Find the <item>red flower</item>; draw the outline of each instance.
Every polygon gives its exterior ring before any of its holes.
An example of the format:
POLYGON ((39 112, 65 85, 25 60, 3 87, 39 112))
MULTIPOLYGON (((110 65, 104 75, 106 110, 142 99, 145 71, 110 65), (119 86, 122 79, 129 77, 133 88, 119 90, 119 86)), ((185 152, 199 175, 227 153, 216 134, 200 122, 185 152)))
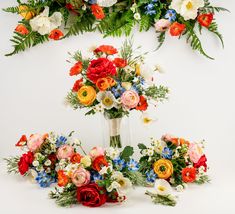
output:
POLYGON ((22 135, 20 139, 15 145, 15 146, 20 147, 26 145, 27 141, 27 139, 26 135, 22 135))
POLYGON ((79 75, 77 74, 81 73, 83 66, 82 65, 82 61, 81 63, 80 61, 76 63, 70 70, 70 76, 79 75))
POLYGON ((54 166, 55 165, 57 161, 57 157, 55 153, 51 153, 53 154, 48 155, 48 159, 51 161, 51 165, 54 166))
POLYGON ((96 183, 89 183, 91 184, 77 188, 77 201, 83 205, 85 206, 92 207, 98 207, 104 204, 106 201, 107 200, 105 190, 97 185, 96 183))
POLYGON ((113 63, 109 60, 106 58, 100 58, 98 59, 92 60, 87 70, 87 75, 88 79, 92 81, 94 84, 100 78, 109 77, 107 76, 112 76, 116 75, 117 72, 115 67, 113 63))
POLYGON ((101 7, 97 4, 92 4, 91 7, 92 14, 97 18, 95 19, 103 19, 105 16, 104 12, 102 7, 101 7))
POLYGON ((191 183, 195 181, 196 177, 196 169, 194 168, 184 168, 182 171, 182 180, 186 183, 191 183))
POLYGON ((29 31, 26 27, 25 25, 21 24, 17 25, 17 27, 15 29, 15 31, 22 35, 26 35, 30 32, 29 31))
POLYGON ((55 29, 51 31, 49 35, 49 38, 54 40, 58 40, 65 35, 63 33, 62 31, 58 29, 55 29))
POLYGON ((81 159, 81 155, 77 153, 74 153, 70 159, 71 163, 75 164, 76 163, 80 163, 81 159))
POLYGON ((82 78, 78 80, 74 83, 74 85, 72 89, 73 92, 78 92, 78 91, 83 85, 83 79, 82 78))
POLYGON ((206 173, 207 169, 207 162, 206 164, 207 160, 207 159, 205 155, 202 155, 198 161, 198 162, 194 164, 195 169, 196 168, 200 168, 198 167, 204 166, 205 170, 206 173))
POLYGON ((29 169, 29 167, 32 163, 34 159, 34 156, 32 152, 27 152, 29 153, 23 154, 18 163, 18 168, 21 175, 24 175, 29 169))
POLYGON ((211 23, 213 20, 213 14, 211 13, 207 13, 209 14, 202 14, 197 17, 197 20, 201 26, 208 27, 209 27, 211 23))
POLYGON ((182 34, 182 33, 185 29, 185 24, 181 24, 177 22, 174 22, 170 27, 170 32, 171 36, 178 36, 182 34))
POLYGON ((100 46, 94 50, 94 54, 95 53, 97 54, 101 52, 102 53, 104 53, 108 55, 112 55, 118 53, 117 49, 112 46, 108 45, 102 45, 100 46))
POLYGON ((95 158, 92 164, 92 168, 97 171, 100 171, 103 166, 108 166, 108 163, 105 157, 103 156, 99 156, 95 158))
POLYGON ((127 65, 127 61, 125 59, 119 58, 115 58, 113 61, 113 62, 116 66, 117 67, 122 68, 126 66, 127 65))
POLYGON ((57 173, 58 177, 58 186, 62 187, 67 185, 69 181, 69 179, 65 174, 63 170, 59 170, 57 173))
POLYGON ((141 95, 140 98, 140 100, 136 108, 136 110, 144 111, 148 108, 148 104, 146 98, 145 97, 141 95))

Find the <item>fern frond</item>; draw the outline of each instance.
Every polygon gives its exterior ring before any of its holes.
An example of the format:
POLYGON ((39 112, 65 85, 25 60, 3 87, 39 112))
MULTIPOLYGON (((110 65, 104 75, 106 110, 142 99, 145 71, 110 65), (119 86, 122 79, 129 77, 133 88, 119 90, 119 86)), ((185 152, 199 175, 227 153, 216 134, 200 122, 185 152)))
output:
POLYGON ((158 43, 159 43, 156 49, 157 50, 162 46, 165 40, 165 38, 166 32, 160 32, 158 36, 157 35, 158 43))
POLYGON ((212 6, 210 2, 208 1, 210 0, 204 0, 205 4, 203 8, 200 9, 201 12, 206 13, 212 13, 214 14, 216 12, 231 12, 227 9, 222 7, 212 6))
POLYGON ((216 22, 212 22, 208 28, 209 31, 217 35, 221 42, 223 49, 224 47, 223 37, 221 33, 219 33, 218 28, 218 26, 216 22))
POLYGON ((152 21, 151 17, 147 15, 143 15, 141 18, 139 25, 141 26, 139 28, 141 33, 143 31, 148 31, 152 25, 153 24, 152 21))
POLYGON ((1 9, 3 10, 3 11, 11 13, 15 13, 19 14, 19 7, 17 6, 13 7, 10 7, 1 9))

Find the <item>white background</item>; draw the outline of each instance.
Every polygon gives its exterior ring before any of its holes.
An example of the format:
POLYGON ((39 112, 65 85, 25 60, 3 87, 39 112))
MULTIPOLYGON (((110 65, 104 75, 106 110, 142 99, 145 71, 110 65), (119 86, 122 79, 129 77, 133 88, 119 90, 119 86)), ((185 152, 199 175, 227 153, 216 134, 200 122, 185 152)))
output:
MULTIPOLYGON (((171 90, 170 100, 159 106, 155 113, 158 121, 145 128, 139 118, 139 114, 135 113, 130 116, 132 144, 136 145, 141 142, 148 143, 150 137, 159 137, 166 132, 194 141, 203 139, 207 141, 207 152, 210 168, 211 184, 202 186, 191 186, 179 197, 179 201, 175 209, 151 204, 150 199, 144 196, 145 189, 139 188, 131 194, 128 201, 122 205, 109 205, 96 209, 90 209, 79 206, 69 209, 62 209, 57 207, 52 200, 47 199, 48 189, 43 190, 17 176, 10 176, 5 173, 5 167, 2 163, 0 181, 0 199, 1 209, 8 213, 47 213, 51 212, 62 213, 110 213, 150 212, 179 213, 220 213, 231 214, 235 212, 233 206, 235 191, 234 183, 235 171, 235 136, 234 132, 235 124, 235 103, 234 99, 235 85, 234 52, 235 48, 234 35, 235 3, 231 0, 220 2, 213 0, 214 4, 230 9, 231 13, 221 13, 216 16, 220 29, 224 36, 225 46, 224 51, 220 45, 218 39, 205 31, 202 40, 205 50, 211 55, 215 57, 214 61, 207 59, 192 51, 183 39, 179 40, 169 36, 161 49, 156 52, 152 52, 157 44, 154 30, 144 33, 134 32, 134 41, 136 46, 142 45, 142 50, 151 52, 147 59, 152 64, 160 64, 165 74, 159 74, 158 82, 169 86, 171 90)), ((90 33, 57 42, 51 42, 40 45, 25 52, 11 57, 3 56, 11 50, 10 39, 19 17, 0 11, 1 24, 0 45, 0 125, 1 141, 0 158, 17 154, 17 149, 13 146, 22 134, 41 133, 47 132, 52 130, 61 133, 67 133, 72 130, 79 131, 79 137, 83 142, 86 149, 90 148, 94 145, 102 145, 102 127, 99 116, 85 118, 84 113, 67 108, 63 104, 63 100, 75 80, 68 75, 70 65, 65 61, 68 57, 67 51, 73 52, 79 49, 85 53, 92 45, 109 44, 119 47, 125 38, 109 38, 103 39, 99 33, 90 33)), ((0 2, 0 8, 14 5, 15 0, 9 0, 0 2)))

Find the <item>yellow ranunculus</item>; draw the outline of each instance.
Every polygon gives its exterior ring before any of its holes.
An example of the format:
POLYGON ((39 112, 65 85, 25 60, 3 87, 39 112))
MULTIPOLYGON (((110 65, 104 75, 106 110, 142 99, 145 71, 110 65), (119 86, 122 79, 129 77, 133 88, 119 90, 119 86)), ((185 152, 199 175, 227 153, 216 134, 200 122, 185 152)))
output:
POLYGON ((78 99, 80 103, 86 106, 92 105, 96 98, 96 93, 95 89, 91 86, 83 86, 78 90, 77 95, 78 99))
POLYGON ((35 13, 33 11, 29 11, 28 7, 25 5, 20 5, 19 8, 19 13, 24 19, 29 20, 33 17, 34 17, 35 13))
POLYGON ((85 168, 91 166, 91 160, 90 156, 86 155, 88 156, 85 156, 81 158, 81 162, 79 163, 83 164, 83 165, 85 168))
POLYGON ((135 71, 136 71, 136 75, 140 76, 141 71, 140 70, 140 65, 138 64, 136 64, 135 71))
POLYGON ((159 178, 163 179, 167 179, 172 175, 173 171, 173 166, 170 160, 165 159, 161 159, 157 161, 153 164, 154 173, 155 172, 158 176, 159 178))

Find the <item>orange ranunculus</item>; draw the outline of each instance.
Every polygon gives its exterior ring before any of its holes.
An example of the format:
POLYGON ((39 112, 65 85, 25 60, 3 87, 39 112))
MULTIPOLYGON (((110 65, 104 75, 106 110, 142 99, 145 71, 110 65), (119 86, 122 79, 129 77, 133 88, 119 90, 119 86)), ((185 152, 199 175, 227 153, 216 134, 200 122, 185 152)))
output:
POLYGON ((109 82, 107 78, 99 78, 96 83, 97 88, 101 91, 104 91, 109 88, 110 84, 109 86, 109 82))
POLYGON ((20 5, 18 9, 19 9, 19 13, 24 19, 29 20, 36 14, 32 11, 29 11, 29 10, 28 6, 24 5, 20 5))
POLYGON ((91 7, 92 14, 97 18, 95 19, 103 19, 105 16, 104 12, 102 7, 101 7, 97 4, 92 4, 91 7))
POLYGON ((49 38, 54 40, 58 40, 65 35, 63 33, 62 31, 58 29, 55 29, 51 31, 49 35, 49 38))
POLYGON ((182 171, 182 180, 186 183, 191 183, 195 181, 196 177, 196 169, 192 167, 193 168, 184 168, 182 171))
POLYGON ((113 61, 113 62, 116 66, 117 67, 122 68, 126 66, 127 64, 127 60, 126 60, 122 58, 115 58, 113 61))
POLYGON ((70 76, 72 76, 77 75, 81 73, 83 67, 82 62, 81 63, 80 61, 76 63, 70 70, 70 76))
POLYGON ((98 47, 94 50, 94 53, 98 54, 99 53, 104 53, 108 55, 113 55, 117 53, 118 53, 117 49, 110 45, 102 45, 98 47))
POLYGON ((140 98, 140 100, 137 106, 136 105, 136 110, 144 111, 148 108, 148 104, 146 98, 145 97, 141 95, 140 98))
POLYGON ((107 81, 108 80, 110 88, 111 87, 112 87, 116 85, 116 81, 112 78, 110 77, 106 77, 107 81))
POLYGON ((186 144, 187 145, 189 146, 190 142, 182 138, 172 138, 171 141, 171 143, 177 146, 181 145, 181 146, 186 144))
POLYGON ((173 166, 171 161, 166 159, 161 159, 157 161, 153 164, 154 173, 155 172, 157 174, 160 179, 168 179, 173 173, 173 166))
POLYGON ((136 63, 135 70, 136 75, 140 76, 141 70, 140 71, 140 66, 141 65, 137 64, 136 63))
POLYGON ((81 159, 81 155, 78 153, 74 153, 70 159, 70 162, 74 164, 76 163, 80 163, 81 159))
POLYGON ((17 27, 15 29, 15 31, 21 34, 22 35, 26 35, 30 32, 29 31, 26 27, 25 25, 21 24, 17 25, 17 27))
POLYGON ((78 91, 83 85, 83 78, 82 78, 78 80, 74 83, 72 90, 74 92, 78 92, 78 91))
POLYGON ((95 89, 91 86, 83 86, 78 90, 77 95, 77 97, 80 103, 86 106, 92 105, 96 98, 96 93, 95 89))
POLYGON ((65 174, 63 170, 59 170, 57 173, 58 179, 58 186, 62 187, 67 185, 69 181, 69 179, 65 174))
POLYGON ((182 34, 185 29, 185 24, 181 24, 177 22, 174 22, 170 27, 170 32, 171 36, 178 36, 182 34))
POLYGON ((213 20, 213 14, 211 13, 207 13, 209 14, 200 14, 197 18, 197 20, 201 26, 203 26, 207 28, 209 27, 213 20))
POLYGON ((100 171, 103 166, 108 166, 108 163, 105 157, 103 156, 99 156, 95 158, 92 164, 92 168, 97 171, 100 171))

